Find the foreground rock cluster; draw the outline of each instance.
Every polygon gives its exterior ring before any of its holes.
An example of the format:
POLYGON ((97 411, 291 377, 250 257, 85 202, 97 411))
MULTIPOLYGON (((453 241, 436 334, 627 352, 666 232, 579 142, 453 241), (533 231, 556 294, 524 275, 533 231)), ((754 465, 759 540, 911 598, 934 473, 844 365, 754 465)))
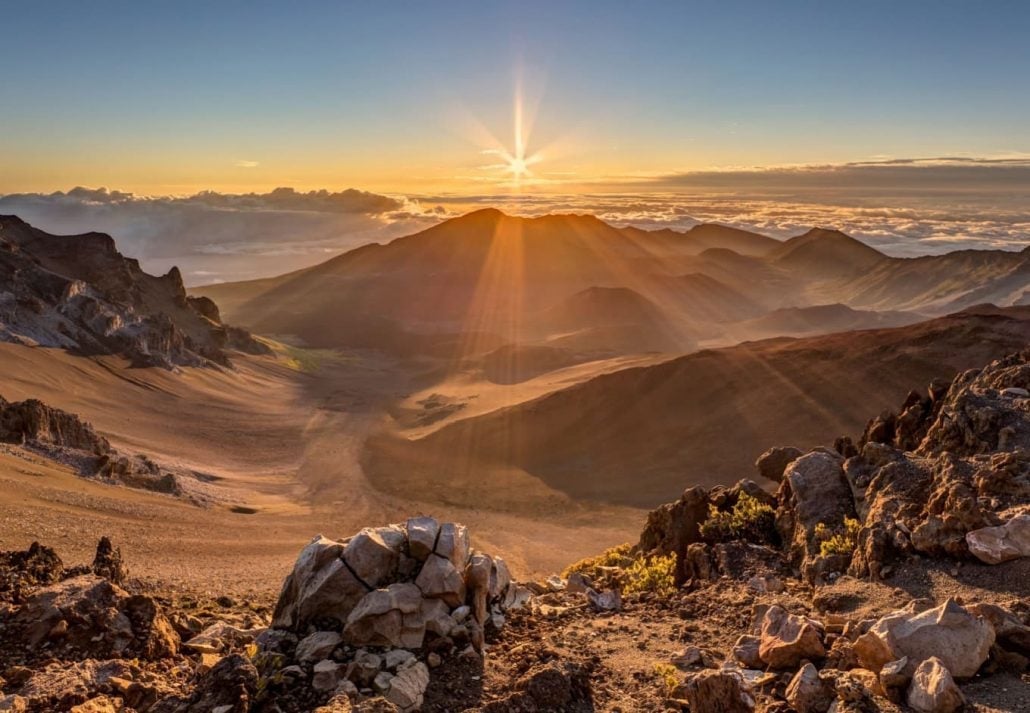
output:
MULTIPOLYGON (((651 512, 638 543, 606 551, 540 583, 516 583, 503 560, 474 550, 466 527, 426 517, 364 530, 344 540, 317 537, 302 549, 273 606, 259 607, 225 598, 200 611, 130 579, 116 547, 103 540, 91 565, 66 568, 56 553, 41 545, 0 555, 0 710, 141 713, 332 713, 390 711, 518 713, 667 710, 694 713, 814 713, 1030 711, 1030 561, 1025 528, 1030 512, 1030 353, 1009 357, 908 398, 899 413, 876 417, 861 437, 807 452, 789 447, 771 448, 756 464, 761 477, 776 484, 775 494, 749 479, 730 487, 689 488, 680 499, 651 512)), ((32 408, 0 422, 12 434, 34 423, 34 434, 90 442, 88 431, 32 408)))
POLYGON ((481 662, 487 637, 504 627, 506 612, 523 607, 532 593, 514 582, 503 560, 472 550, 466 527, 421 516, 402 524, 366 529, 343 541, 317 537, 301 552, 268 622, 218 620, 205 624, 189 616, 167 611, 156 598, 123 590, 126 574, 118 552, 104 539, 92 566, 66 569, 55 552, 35 543, 28 551, 4 553, 3 607, 0 611, 0 636, 7 696, 0 697, 0 710, 151 711, 158 713, 265 711, 411 711, 420 709, 432 670, 451 657, 481 662))

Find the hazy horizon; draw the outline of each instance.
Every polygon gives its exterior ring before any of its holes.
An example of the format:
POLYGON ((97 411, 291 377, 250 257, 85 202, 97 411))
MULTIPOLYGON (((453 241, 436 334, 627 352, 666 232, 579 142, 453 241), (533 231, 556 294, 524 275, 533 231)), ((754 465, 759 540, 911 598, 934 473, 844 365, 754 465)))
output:
POLYGON ((494 207, 513 215, 532 216, 558 212, 591 214, 618 227, 685 230, 700 223, 719 223, 785 239, 815 227, 836 228, 894 257, 940 254, 961 249, 1024 249, 1030 229, 1030 198, 1020 195, 984 195, 976 191, 914 191, 907 195, 888 195, 872 188, 807 190, 717 191, 707 185, 709 192, 589 193, 386 195, 357 190, 301 192, 282 188, 265 193, 225 194, 208 191, 186 196, 144 196, 116 190, 78 188, 46 194, 32 193, 0 195, 0 213, 14 214, 39 228, 56 233, 107 232, 126 255, 140 259, 144 268, 160 274, 177 265, 190 285, 268 277, 309 266, 356 247, 411 234, 477 208, 494 207))

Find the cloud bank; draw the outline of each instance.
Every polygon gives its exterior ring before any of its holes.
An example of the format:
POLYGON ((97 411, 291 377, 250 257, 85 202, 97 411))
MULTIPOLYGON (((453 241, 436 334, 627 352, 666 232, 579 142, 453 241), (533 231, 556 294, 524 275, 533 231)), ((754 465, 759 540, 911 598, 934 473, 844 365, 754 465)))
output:
POLYGON ((417 201, 355 190, 298 192, 291 188, 278 188, 268 193, 226 194, 208 191, 185 197, 144 197, 121 191, 78 187, 66 192, 0 195, 0 213, 11 213, 48 232, 73 234, 94 230, 111 234, 124 254, 139 259, 146 270, 162 273, 175 264, 180 267, 188 284, 244 279, 279 274, 320 262, 335 254, 369 242, 383 241, 418 230, 439 221, 439 212, 423 208, 417 201))
POLYGON ((702 222, 718 222, 786 239, 816 226, 838 228, 894 256, 914 256, 967 248, 1019 250, 1030 244, 1030 160, 1024 157, 981 159, 946 157, 930 159, 892 159, 828 166, 811 166, 695 172, 596 184, 591 193, 391 196, 357 190, 300 192, 286 187, 265 193, 227 194, 208 191, 185 197, 146 197, 116 190, 79 188, 48 194, 29 193, 0 196, 0 213, 12 213, 49 232, 78 233, 93 230, 111 233, 124 253, 140 260, 146 270, 158 273, 178 265, 190 285, 275 275, 321 262, 336 254, 369 242, 380 242, 421 230, 449 217, 483 206, 494 206, 513 214, 536 215, 553 212, 589 213, 618 226, 685 229, 702 222))

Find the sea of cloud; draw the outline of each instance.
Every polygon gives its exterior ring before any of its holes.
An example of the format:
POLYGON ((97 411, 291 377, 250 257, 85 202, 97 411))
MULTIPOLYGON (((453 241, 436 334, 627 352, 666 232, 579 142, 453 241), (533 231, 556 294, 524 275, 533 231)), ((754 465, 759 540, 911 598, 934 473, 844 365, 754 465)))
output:
MULTIPOLYGON (((306 267, 358 246, 410 234, 475 208, 491 206, 522 216, 555 212, 590 213, 617 226, 686 229, 703 222, 718 222, 785 239, 815 226, 839 228, 889 254, 906 257, 966 249, 1022 250, 1030 243, 1030 195, 1019 181, 993 184, 960 172, 953 183, 929 181, 916 185, 906 176, 896 191, 889 182, 869 182, 865 165, 829 176, 792 170, 770 182, 770 173, 747 172, 730 181, 722 174, 702 181, 697 175, 670 176, 597 192, 410 196, 384 195, 357 190, 302 192, 283 187, 267 193, 225 194, 210 191, 182 197, 139 196, 117 190, 76 188, 65 192, 0 195, 0 214, 14 214, 44 230, 57 233, 104 232, 112 234, 123 253, 140 260, 146 270, 160 273, 177 264, 191 285, 266 277, 306 267), (723 184, 744 188, 729 191, 723 184)), ((893 163, 888 167, 893 176, 912 167, 893 163)))

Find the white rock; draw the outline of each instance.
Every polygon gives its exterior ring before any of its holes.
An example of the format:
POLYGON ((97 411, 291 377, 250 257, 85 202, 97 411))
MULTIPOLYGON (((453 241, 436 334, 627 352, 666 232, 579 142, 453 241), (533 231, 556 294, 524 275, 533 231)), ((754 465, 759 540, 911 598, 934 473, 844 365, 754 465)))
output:
POLYGON ((414 665, 404 669, 392 679, 389 691, 385 695, 386 699, 400 708, 405 713, 416 710, 421 707, 430 678, 428 669, 424 663, 419 662, 414 665))
POLYGON ((951 674, 938 657, 930 657, 922 662, 915 670, 907 698, 908 705, 918 713, 952 713, 963 707, 965 703, 964 696, 954 681, 951 674))
POLYGON ((887 616, 874 623, 867 633, 857 638, 854 647, 862 666, 877 673, 886 663, 907 657, 907 666, 897 675, 910 675, 924 661, 936 655, 952 675, 961 678, 973 677, 984 662, 995 639, 994 629, 985 619, 973 615, 950 598, 938 607, 917 613, 904 610, 887 616))
POLYGON ((995 564, 1023 557, 1030 557, 1030 514, 1023 514, 1011 519, 1001 526, 983 528, 971 531, 966 534, 966 541, 971 553, 986 564, 995 564))
POLYGON ((384 656, 384 666, 390 670, 395 670, 407 663, 416 659, 415 655, 409 651, 402 649, 394 649, 387 652, 384 656))

